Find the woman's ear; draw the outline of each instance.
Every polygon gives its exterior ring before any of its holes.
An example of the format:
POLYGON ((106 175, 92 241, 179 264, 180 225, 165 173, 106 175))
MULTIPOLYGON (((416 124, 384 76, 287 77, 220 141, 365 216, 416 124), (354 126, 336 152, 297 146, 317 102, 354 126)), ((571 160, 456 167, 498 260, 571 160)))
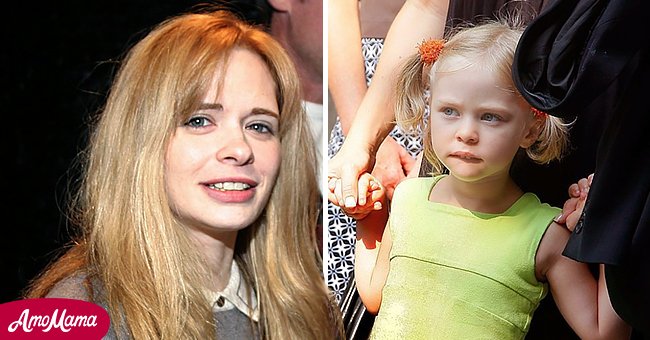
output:
POLYGON ((545 123, 546 117, 535 117, 528 127, 525 135, 520 144, 520 148, 521 147, 525 149, 528 148, 534 144, 537 140, 541 132, 542 128, 545 123))

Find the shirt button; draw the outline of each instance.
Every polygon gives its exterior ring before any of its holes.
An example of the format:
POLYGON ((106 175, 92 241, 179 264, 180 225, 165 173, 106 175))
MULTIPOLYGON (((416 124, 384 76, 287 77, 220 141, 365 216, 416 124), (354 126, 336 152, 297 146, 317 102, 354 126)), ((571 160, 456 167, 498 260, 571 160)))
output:
POLYGON ((219 297, 216 301, 216 305, 219 307, 223 307, 225 303, 225 300, 223 296, 219 296, 219 297))

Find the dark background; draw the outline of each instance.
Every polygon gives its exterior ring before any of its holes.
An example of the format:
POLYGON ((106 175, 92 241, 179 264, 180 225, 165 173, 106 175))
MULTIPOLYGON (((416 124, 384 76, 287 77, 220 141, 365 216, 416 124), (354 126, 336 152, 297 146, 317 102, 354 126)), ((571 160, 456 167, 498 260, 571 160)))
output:
MULTIPOLYGON (((2 88, 0 92, 0 111, 3 123, 2 161, 7 167, 3 166, 3 194, 0 268, 3 278, 0 282, 0 303, 17 299, 26 285, 70 240, 70 228, 65 217, 66 197, 70 184, 78 175, 73 166, 75 156, 85 146, 88 135, 87 122, 101 109, 115 72, 125 51, 146 35, 154 25, 173 15, 190 10, 195 6, 209 2, 182 0, 159 0, 39 1, 12 2, 10 6, 4 5, 4 16, 0 25, 2 37, 0 61, 2 88)), ((256 22, 264 19, 263 14, 245 0, 229 1, 243 15, 256 22)))

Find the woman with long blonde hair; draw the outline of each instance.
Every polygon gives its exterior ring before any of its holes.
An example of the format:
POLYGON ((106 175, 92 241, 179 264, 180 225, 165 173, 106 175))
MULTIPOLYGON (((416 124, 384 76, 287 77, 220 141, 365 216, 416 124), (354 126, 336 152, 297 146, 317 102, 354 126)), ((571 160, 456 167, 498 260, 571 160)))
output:
POLYGON ((228 12, 215 9, 168 18, 131 49, 119 71, 102 114, 98 118, 88 148, 83 154, 83 178, 72 205, 73 222, 80 227, 80 235, 72 246, 31 284, 25 297, 66 297, 92 301, 106 308, 112 320, 108 337, 142 339, 254 338, 271 339, 330 339, 341 335, 337 310, 321 276, 321 263, 314 235, 320 201, 316 176, 314 143, 303 111, 298 77, 288 55, 270 35, 246 24, 228 12))

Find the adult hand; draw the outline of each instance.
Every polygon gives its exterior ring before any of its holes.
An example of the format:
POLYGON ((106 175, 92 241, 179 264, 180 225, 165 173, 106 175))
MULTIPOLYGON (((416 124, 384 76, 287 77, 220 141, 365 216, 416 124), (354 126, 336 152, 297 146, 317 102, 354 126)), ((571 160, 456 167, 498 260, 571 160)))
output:
POLYGON ((358 192, 359 196, 358 203, 354 208, 348 208, 341 205, 343 198, 341 194, 341 179, 330 178, 328 185, 329 189, 328 198, 334 205, 338 205, 345 214, 357 220, 363 219, 364 218, 373 211, 377 211, 383 209, 384 205, 381 203, 385 201, 385 190, 379 181, 373 176, 366 172, 359 177, 358 188, 358 192))
POLYGON ((377 152, 376 159, 376 163, 372 171, 372 173, 382 184, 386 191, 386 195, 389 200, 392 200, 393 193, 396 185, 404 179, 414 167, 416 161, 415 158, 411 157, 407 150, 397 143, 393 138, 389 136, 381 144, 377 152))
POLYGON ((372 147, 367 144, 356 143, 350 139, 346 139, 342 146, 334 157, 329 160, 328 165, 328 184, 330 192, 335 188, 329 183, 334 183, 333 179, 340 179, 340 194, 344 202, 336 202, 330 198, 332 203, 342 207, 353 208, 357 206, 358 188, 358 180, 361 173, 370 172, 375 162, 375 154, 372 147))

